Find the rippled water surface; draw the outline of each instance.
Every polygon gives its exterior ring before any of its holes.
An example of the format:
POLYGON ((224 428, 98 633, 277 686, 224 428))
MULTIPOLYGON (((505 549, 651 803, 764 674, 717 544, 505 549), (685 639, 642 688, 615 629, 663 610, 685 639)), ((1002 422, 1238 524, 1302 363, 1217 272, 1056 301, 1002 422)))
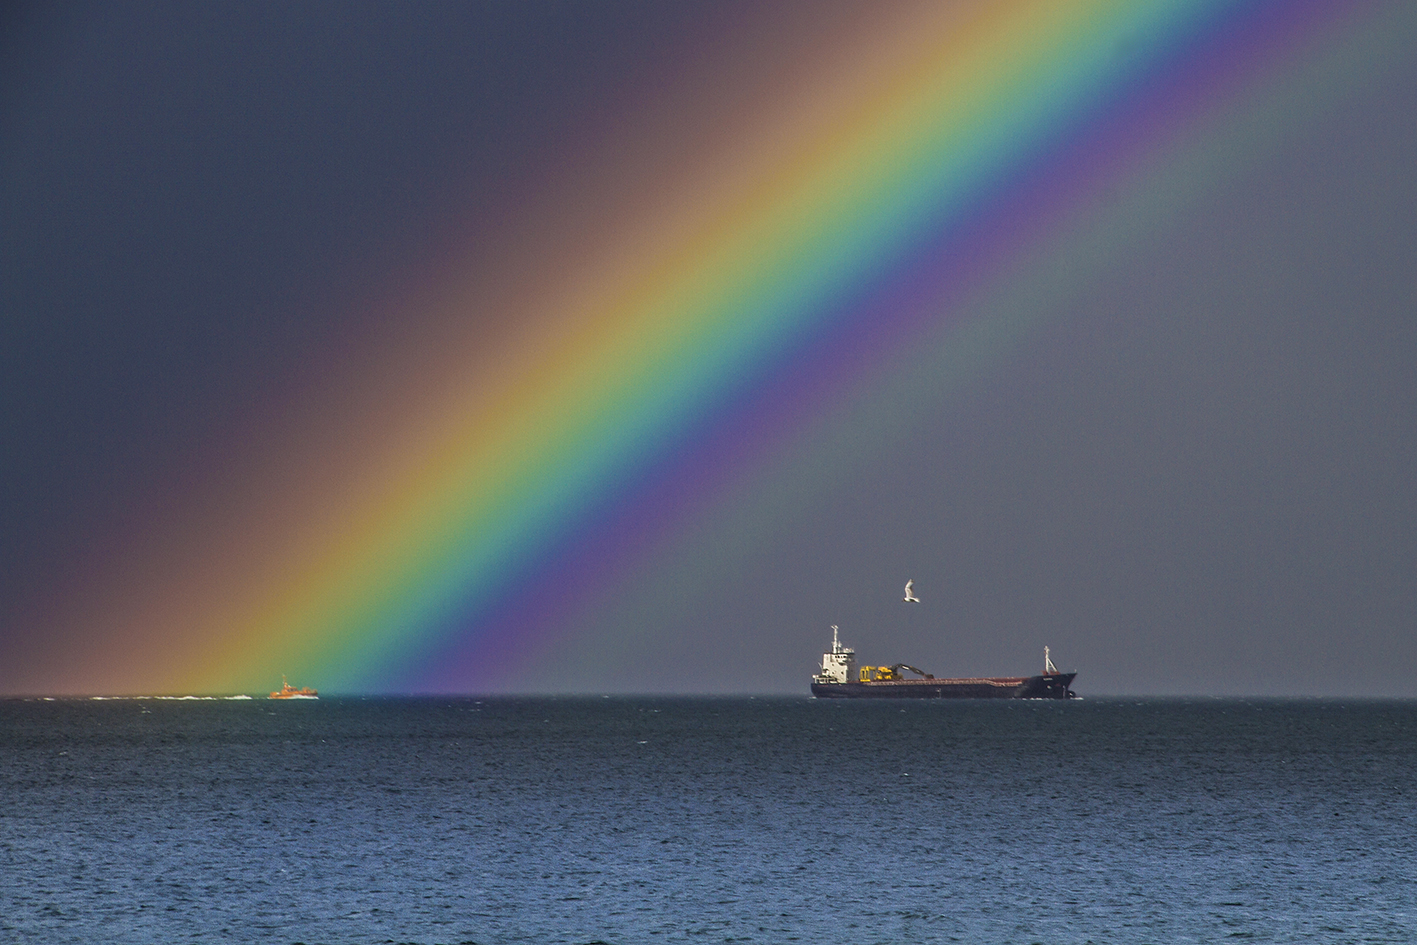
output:
POLYGON ((28 943, 635 943, 648 942, 848 943, 1417 942, 1417 702, 1161 701, 842 703, 795 699, 340 700, 310 702, 0 701, 0 941, 28 943))

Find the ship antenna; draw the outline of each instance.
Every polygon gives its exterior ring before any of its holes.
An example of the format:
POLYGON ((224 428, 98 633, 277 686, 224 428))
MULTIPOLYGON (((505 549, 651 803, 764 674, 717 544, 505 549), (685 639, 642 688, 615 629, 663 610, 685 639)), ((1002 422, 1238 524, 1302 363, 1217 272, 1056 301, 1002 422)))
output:
POLYGON ((832 625, 833 633, 833 652, 837 652, 839 650, 838 631, 838 625, 832 625))
POLYGON ((1052 662, 1050 656, 1049 647, 1045 645, 1045 665, 1044 670, 1045 674, 1055 674, 1059 672, 1056 667, 1052 662))

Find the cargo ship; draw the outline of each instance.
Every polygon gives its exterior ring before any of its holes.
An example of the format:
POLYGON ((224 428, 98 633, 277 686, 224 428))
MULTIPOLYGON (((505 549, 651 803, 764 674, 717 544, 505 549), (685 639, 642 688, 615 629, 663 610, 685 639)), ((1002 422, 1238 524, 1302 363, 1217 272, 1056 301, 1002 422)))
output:
POLYGON ((832 650, 823 654, 820 672, 812 677, 811 692, 817 698, 932 698, 1001 699, 1068 699, 1077 697, 1070 687, 1077 672, 1059 672, 1052 662, 1049 649, 1045 647, 1044 672, 1038 675, 1015 677, 939 678, 907 664, 899 663, 888 666, 862 666, 857 670, 854 649, 840 645, 837 626, 833 626, 832 650))
POLYGON ((307 687, 295 688, 290 686, 285 676, 282 676, 282 689, 270 693, 269 699, 318 699, 318 691, 307 687))

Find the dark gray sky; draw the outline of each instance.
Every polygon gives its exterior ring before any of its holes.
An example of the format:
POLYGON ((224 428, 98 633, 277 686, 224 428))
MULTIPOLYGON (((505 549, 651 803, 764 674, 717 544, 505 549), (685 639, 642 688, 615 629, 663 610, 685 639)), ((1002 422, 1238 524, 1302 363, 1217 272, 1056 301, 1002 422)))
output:
POLYGON ((300 392, 310 361, 367 329, 358 300, 406 273, 409 281, 438 266, 452 231, 469 219, 486 222, 473 238, 489 238, 555 163, 565 135, 595 129, 603 102, 648 73, 694 29, 707 29, 704 12, 672 4, 307 3, 236 5, 62 3, 11 6, 7 19, 0 119, 0 305, 5 313, 0 358, 4 450, 0 458, 0 600, 74 558, 74 548, 106 530, 187 457, 198 466, 206 443, 300 392))
MULTIPOLYGON (((695 551, 660 563, 663 592, 651 583, 505 684, 516 690, 800 692, 835 622, 865 662, 905 660, 942 674, 1026 672, 1048 643, 1087 693, 1417 694, 1417 54, 1329 96, 1181 202, 1178 216, 1044 305, 995 370, 933 394, 901 388, 912 436, 861 433, 816 477, 778 495, 765 485, 732 516, 704 524, 695 551), (892 607, 907 576, 927 603, 905 616, 892 607), (713 654, 708 675, 685 674, 713 654)), ((5 15, 0 63, 0 611, 0 637, 23 638, 23 617, 99 558, 116 556, 166 494, 191 487, 236 431, 301 395, 311 361, 384 326, 363 322, 381 310, 354 302, 450 263, 450 245, 475 254, 566 159, 559 142, 612 133, 639 89, 739 25, 742 5, 576 4, 18 5, 5 15)))
MULTIPOLYGON (((620 611, 605 622, 653 627, 612 652, 638 652, 645 675, 658 680, 710 657, 737 668, 724 690, 780 691, 786 665, 806 676, 838 623, 864 663, 905 661, 951 676, 1031 669, 1047 643, 1089 694, 1417 695, 1417 120, 1417 59, 1409 57, 1381 80, 1302 105, 1298 128, 1226 166, 1131 252, 1118 254, 1031 314, 1046 326, 1022 331, 997 369, 955 389, 903 386, 893 406, 915 425, 840 440, 815 458, 838 471, 764 495, 757 514, 771 523, 740 544, 731 536, 754 527, 749 517, 734 519, 703 539, 736 549, 707 573, 694 554, 664 566, 661 591, 640 612, 620 611), (899 585, 909 575, 925 603, 901 607, 899 585), (722 594, 724 587, 746 588, 747 602, 722 594), (686 611, 706 632, 684 633, 686 611)), ((540 677, 552 689, 598 665, 592 689, 629 690, 622 667, 597 657, 603 638, 591 632, 540 677)))

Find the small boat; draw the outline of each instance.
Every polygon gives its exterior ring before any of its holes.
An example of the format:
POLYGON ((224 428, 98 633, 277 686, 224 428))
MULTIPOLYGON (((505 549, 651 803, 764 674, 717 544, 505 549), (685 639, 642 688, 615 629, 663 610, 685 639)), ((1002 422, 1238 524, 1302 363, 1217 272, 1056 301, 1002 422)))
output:
POLYGON ((285 676, 282 676, 282 689, 270 693, 269 699, 318 699, 318 691, 307 687, 295 688, 290 686, 285 676))

